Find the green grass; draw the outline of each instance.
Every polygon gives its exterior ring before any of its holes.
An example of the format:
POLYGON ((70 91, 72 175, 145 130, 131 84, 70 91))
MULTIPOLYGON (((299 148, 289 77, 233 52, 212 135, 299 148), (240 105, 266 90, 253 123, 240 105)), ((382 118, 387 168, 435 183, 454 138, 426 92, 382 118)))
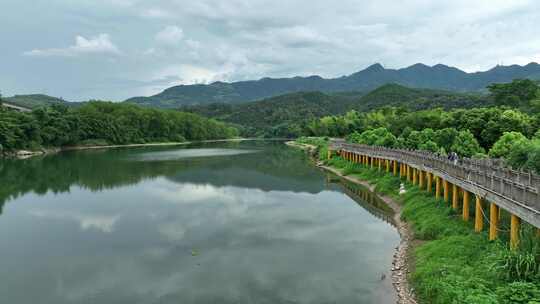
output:
POLYGON ((468 222, 461 221, 461 215, 441 200, 436 200, 434 196, 403 180, 376 168, 372 169, 366 166, 349 162, 336 155, 332 159, 324 161, 328 165, 338 169, 345 175, 353 176, 366 181, 375 186, 376 191, 392 197, 403 206, 401 218, 410 223, 416 239, 422 241, 414 250, 414 265, 410 280, 421 303, 446 304, 470 303, 475 304, 522 304, 540 304, 540 239, 535 235, 536 230, 525 223, 522 228, 520 248, 516 251, 511 251, 504 235, 499 241, 489 241, 486 232, 475 234, 472 221, 468 222), (405 183, 407 191, 403 196, 398 194, 400 183, 405 183))

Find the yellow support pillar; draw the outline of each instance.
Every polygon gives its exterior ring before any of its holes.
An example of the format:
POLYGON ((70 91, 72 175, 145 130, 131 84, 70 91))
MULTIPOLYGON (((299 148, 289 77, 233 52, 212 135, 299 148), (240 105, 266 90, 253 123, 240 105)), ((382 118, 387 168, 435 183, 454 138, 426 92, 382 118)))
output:
POLYGON ((424 172, 421 170, 419 170, 419 188, 422 189, 424 188, 424 179, 425 181, 424 172))
POLYGON ((386 172, 389 173, 390 171, 390 162, 387 158, 386 160, 386 172))
POLYGON ((443 180, 443 193, 444 201, 447 203, 449 203, 449 182, 447 180, 443 180))
POLYGON ((511 216, 511 222, 510 243, 510 248, 514 250, 518 248, 519 244, 519 236, 520 222, 521 222, 520 218, 513 214, 511 216))
POLYGON ((483 219, 482 200, 480 196, 476 195, 475 217, 475 231, 477 232, 481 232, 483 229, 483 219))
POLYGON ((332 157, 332 150, 329 149, 327 152, 327 158, 329 161, 332 157))
POLYGON ((459 197, 458 186, 454 184, 453 183, 452 194, 452 208, 455 210, 457 210, 459 206, 458 205, 458 195, 459 197))
POLYGON ((379 159, 378 157, 378 170, 381 171, 382 165, 382 159, 379 159))
POLYGON ((413 168, 412 171, 413 185, 416 185, 417 183, 417 172, 416 168, 413 168))
POLYGON ((436 185, 435 196, 437 200, 439 200, 441 195, 441 178, 437 176, 435 178, 436 185))
POLYGON ((398 175, 398 170, 397 172, 398 168, 397 170, 398 167, 398 163, 397 160, 394 160, 393 163, 393 175, 396 176, 398 175))
POLYGON ((498 234, 499 212, 499 208, 496 204, 492 203, 490 205, 490 219, 489 236, 489 240, 493 240, 497 239, 498 234))
POLYGON ((463 202, 462 217, 464 221, 469 221, 469 210, 470 196, 468 191, 464 190, 463 191, 463 202))
POLYGON ((371 168, 375 167, 374 166, 375 160, 372 156, 371 158, 371 168))
POLYGON ((432 174, 429 172, 427 172, 427 189, 426 189, 428 193, 431 193, 432 189, 432 174))

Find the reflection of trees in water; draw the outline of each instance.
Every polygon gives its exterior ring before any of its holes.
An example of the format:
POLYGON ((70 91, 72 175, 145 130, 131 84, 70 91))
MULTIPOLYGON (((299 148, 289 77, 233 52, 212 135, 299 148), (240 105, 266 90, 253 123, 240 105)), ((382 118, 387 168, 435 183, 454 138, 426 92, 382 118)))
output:
POLYGON ((387 205, 383 200, 378 197, 376 193, 372 192, 367 188, 361 185, 353 183, 341 178, 337 179, 337 180, 343 187, 345 189, 345 193, 362 207, 373 215, 395 226, 393 218, 393 212, 392 208, 387 205))
POLYGON ((74 185, 93 191, 97 191, 135 184, 144 179, 166 176, 170 181, 214 184, 218 186, 226 185, 243 187, 258 188, 266 191, 275 190, 318 192, 323 189, 324 183, 317 170, 308 164, 305 155, 300 151, 285 147, 282 143, 250 142, 252 143, 225 143, 191 146, 201 148, 244 148, 265 150, 263 152, 228 156, 203 157, 170 161, 132 161, 131 157, 141 153, 179 149, 178 147, 160 148, 94 150, 71 152, 22 160, 0 160, 0 209, 7 200, 13 199, 28 192, 34 192, 38 194, 67 192, 74 185))

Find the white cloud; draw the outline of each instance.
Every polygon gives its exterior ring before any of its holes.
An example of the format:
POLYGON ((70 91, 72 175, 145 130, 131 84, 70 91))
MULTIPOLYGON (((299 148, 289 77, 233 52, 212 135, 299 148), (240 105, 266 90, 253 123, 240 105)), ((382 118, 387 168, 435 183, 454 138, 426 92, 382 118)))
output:
POLYGON ((108 34, 98 34, 100 35, 88 39, 82 36, 76 36, 75 44, 66 48, 35 49, 24 53, 24 55, 31 56, 68 56, 66 57, 88 54, 111 54, 118 55, 120 52, 116 45, 113 44, 108 34))
POLYGON ((149 8, 151 9, 146 9, 142 11, 141 15, 144 17, 148 18, 163 19, 172 18, 173 16, 170 12, 159 8, 149 8))
POLYGON ((170 45, 178 45, 182 40, 184 36, 183 30, 177 26, 168 26, 161 31, 157 33, 155 39, 159 42, 163 44, 170 45))
POLYGON ((33 209, 28 212, 35 217, 58 220, 65 220, 77 222, 79 223, 81 230, 85 230, 84 231, 93 229, 105 233, 110 233, 114 231, 115 224, 116 224, 120 217, 120 215, 108 215, 88 214, 77 211, 64 211, 62 212, 33 209))
MULTIPOLYGON (((540 15, 540 2, 531 0, 426 1, 422 0, 405 0, 397 6, 394 0, 343 0, 337 5, 332 5, 326 0, 291 0, 281 5, 263 0, 196 1, 174 0, 87 0, 67 5, 65 0, 58 1, 34 0, 32 7, 55 6, 52 14, 42 14, 35 8, 26 13, 38 16, 23 29, 6 32, 6 39, 16 42, 5 47, 5 72, 0 82, 5 83, 4 94, 15 94, 48 89, 50 93, 77 100, 104 97, 120 100, 139 94, 155 93, 167 87, 169 82, 143 87, 137 83, 119 88, 117 83, 107 82, 98 89, 88 87, 88 83, 103 78, 103 74, 116 79, 140 79, 152 81, 167 78, 175 79, 174 84, 191 84, 218 80, 234 81, 272 77, 288 77, 315 74, 325 77, 337 77, 355 72, 377 61, 390 68, 400 68, 419 62, 430 65, 442 63, 470 71, 486 70, 499 63, 510 64, 537 61, 540 48, 540 29, 537 25, 540 15), (40 31, 41 24, 47 24, 49 31, 62 36, 93 31, 97 28, 122 41, 122 56, 108 56, 116 60, 114 65, 106 61, 78 66, 80 73, 73 77, 72 61, 47 62, 55 66, 27 65, 22 69, 25 58, 20 56, 21 50, 27 50, 26 41, 47 41, 47 36, 40 31), (303 11, 302 18, 298 18, 297 11, 303 11), (20 36, 29 37, 22 42, 20 36)), ((74 56, 99 52, 118 53, 118 48, 108 39, 84 38, 71 47, 55 49, 38 49, 25 53, 31 56, 74 56)), ((0 16, 8 29, 23 17, 23 1, 8 10, 0 11, 0 16)))

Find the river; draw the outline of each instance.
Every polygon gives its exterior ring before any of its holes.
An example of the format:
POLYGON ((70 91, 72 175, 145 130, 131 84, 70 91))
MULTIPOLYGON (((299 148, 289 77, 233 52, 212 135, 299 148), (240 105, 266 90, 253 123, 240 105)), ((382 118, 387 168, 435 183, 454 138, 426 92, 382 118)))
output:
POLYGON ((278 142, 236 142, 193 145, 177 147, 151 147, 67 152, 22 160, 0 160, 0 303, 55 303, 226 303, 395 303, 395 293, 391 285, 389 271, 394 251, 399 242, 398 232, 388 221, 388 211, 375 196, 361 187, 348 184, 319 170, 311 164, 305 153, 278 142))

